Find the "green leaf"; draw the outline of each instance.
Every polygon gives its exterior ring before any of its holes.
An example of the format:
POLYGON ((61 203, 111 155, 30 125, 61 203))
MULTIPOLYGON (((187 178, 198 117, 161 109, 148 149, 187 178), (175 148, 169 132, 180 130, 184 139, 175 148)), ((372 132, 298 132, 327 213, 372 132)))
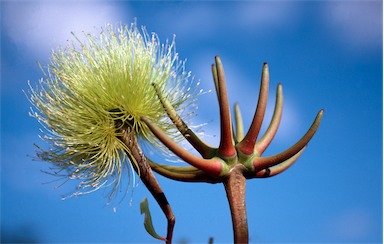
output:
POLYGON ((145 215, 144 218, 144 226, 147 232, 153 237, 160 240, 165 241, 166 241, 166 238, 159 236, 154 229, 150 212, 147 198, 145 198, 141 201, 140 206, 140 212, 145 215))

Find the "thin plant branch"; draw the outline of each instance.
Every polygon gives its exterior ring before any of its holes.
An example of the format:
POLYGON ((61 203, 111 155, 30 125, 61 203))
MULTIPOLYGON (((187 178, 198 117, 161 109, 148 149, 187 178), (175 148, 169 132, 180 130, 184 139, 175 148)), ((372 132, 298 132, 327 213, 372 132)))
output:
POLYGON ((254 146, 256 142, 259 133, 264 117, 267 103, 269 87, 269 73, 268 64, 264 63, 262 71, 261 83, 260 88, 259 97, 255 113, 250 127, 246 135, 242 141, 236 146, 243 154, 250 155, 254 153, 254 146))
POLYGON ((243 140, 244 136, 244 129, 242 117, 239 104, 237 102, 234 107, 235 121, 236 131, 235 129, 236 134, 235 132, 236 143, 237 143, 243 140))
POLYGON ((201 154, 203 158, 207 158, 211 157, 214 153, 214 148, 208 145, 199 138, 186 124, 177 113, 170 102, 166 97, 164 97, 156 84, 152 84, 155 89, 158 97, 170 119, 171 119, 173 123, 179 131, 190 144, 201 154))
POLYGON ((219 176, 224 168, 225 164, 220 159, 216 157, 211 159, 204 159, 196 156, 188 152, 176 143, 169 137, 162 132, 160 128, 153 123, 147 118, 143 116, 141 119, 148 127, 152 132, 165 146, 179 157, 193 166, 207 173, 212 176, 219 176))
MULTIPOLYGON (((171 168, 166 165, 158 164, 150 160, 148 160, 149 163, 152 169, 157 173, 167 178, 178 181, 185 182, 203 182, 215 184, 213 183, 218 183, 221 181, 213 177, 200 170, 195 171, 191 171, 189 172, 184 169, 171 168)), ((184 167, 179 167, 182 168, 186 168, 184 167)))
POLYGON ((305 147, 302 149, 296 154, 290 158, 279 164, 272 167, 268 168, 258 171, 255 175, 256 178, 265 178, 275 176, 283 172, 294 164, 304 151, 306 147, 305 147))
POLYGON ((230 115, 230 111, 228 101, 224 71, 221 60, 217 55, 215 58, 216 64, 217 78, 218 86, 219 102, 220 112, 221 136, 219 150, 219 155, 228 158, 233 157, 237 154, 234 146, 231 121, 230 115))
POLYGON ((261 156, 265 150, 269 145, 273 139, 276 134, 277 131, 281 120, 283 108, 283 100, 282 85, 279 83, 277 87, 275 106, 273 115, 270 123, 268 128, 265 133, 255 145, 255 151, 259 154, 257 155, 261 156))
POLYGON ((220 102, 219 97, 220 99, 220 93, 219 89, 218 80, 217 69, 215 64, 212 64, 211 66, 211 70, 212 74, 215 87, 216 95, 217 99, 218 97, 218 102, 220 102))
POLYGON ((288 149, 278 154, 272 156, 256 158, 253 163, 255 170, 256 171, 274 166, 290 158, 296 154, 306 146, 313 136, 317 130, 323 115, 323 110, 320 110, 315 119, 313 123, 309 129, 306 133, 298 142, 288 149))
POLYGON ((175 223, 175 217, 172 210, 162 189, 152 171, 150 166, 145 157, 137 141, 137 138, 135 133, 132 129, 130 125, 125 125, 120 128, 121 136, 117 137, 127 146, 127 148, 131 151, 127 152, 127 156, 131 158, 131 160, 136 162, 137 167, 133 167, 137 173, 142 181, 151 193, 161 208, 165 215, 167 219, 167 232, 166 243, 172 243, 173 231, 175 223))

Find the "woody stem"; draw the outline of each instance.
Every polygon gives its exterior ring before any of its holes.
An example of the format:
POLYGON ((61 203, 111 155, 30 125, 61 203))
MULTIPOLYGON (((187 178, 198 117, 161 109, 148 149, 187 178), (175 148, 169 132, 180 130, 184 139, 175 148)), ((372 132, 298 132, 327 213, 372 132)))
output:
POLYGON ((227 177, 223 182, 225 187, 226 193, 230 208, 232 220, 234 236, 234 243, 248 243, 248 227, 246 209, 245 193, 246 189, 246 180, 242 172, 242 165, 239 165, 239 167, 234 167, 229 173, 227 177))
POLYGON ((137 162, 136 167, 133 167, 140 178, 160 206, 166 217, 168 222, 166 242, 168 244, 172 243, 172 239, 174 226, 175 222, 175 217, 164 193, 154 175, 147 160, 142 151, 137 141, 137 137, 135 133, 129 125, 124 126, 119 130, 124 134, 118 138, 127 146, 130 152, 126 154, 130 157, 133 157, 134 161, 137 162))

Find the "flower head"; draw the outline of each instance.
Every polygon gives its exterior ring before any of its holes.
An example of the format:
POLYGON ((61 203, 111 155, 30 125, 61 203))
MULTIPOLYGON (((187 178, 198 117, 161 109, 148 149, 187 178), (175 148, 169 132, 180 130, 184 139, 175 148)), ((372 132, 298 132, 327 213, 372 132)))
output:
POLYGON ((185 111, 197 96, 190 95, 190 73, 185 72, 184 62, 179 61, 174 42, 161 44, 156 34, 149 35, 144 28, 140 31, 134 22, 130 27, 126 26, 114 27, 110 25, 97 36, 86 34, 84 42, 77 37, 65 47, 52 52, 52 56, 44 78, 40 80, 36 88, 30 88, 30 101, 37 110, 30 113, 43 125, 44 138, 51 147, 47 150, 40 148, 37 155, 42 160, 52 162, 58 171, 71 178, 82 180, 76 194, 93 191, 104 185, 114 184, 114 190, 118 187, 123 170, 136 163, 127 157, 128 149, 118 138, 120 126, 128 123, 136 134, 156 147, 163 148, 144 123, 139 118, 143 116, 150 118, 161 128, 177 140, 182 138, 167 116, 162 105, 157 96, 153 85, 170 99, 171 104, 187 117, 192 114, 185 111))

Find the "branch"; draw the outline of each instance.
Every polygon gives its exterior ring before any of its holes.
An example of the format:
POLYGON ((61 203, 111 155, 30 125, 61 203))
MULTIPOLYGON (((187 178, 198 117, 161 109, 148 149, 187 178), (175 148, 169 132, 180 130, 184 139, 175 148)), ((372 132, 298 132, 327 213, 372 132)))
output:
POLYGON ((194 167, 181 167, 164 165, 155 163, 152 161, 148 159, 148 161, 152 169, 159 174, 167 178, 183 182, 197 182, 216 183, 221 182, 216 179, 212 177, 200 170, 194 167))
POLYGON ((211 158, 214 153, 214 148, 210 147, 199 138, 186 124, 177 113, 173 106, 172 105, 167 98, 162 95, 157 85, 153 83, 153 86, 155 89, 158 97, 169 117, 173 123, 188 142, 201 154, 203 158, 211 158))
POLYGON ((212 76, 213 74, 213 79, 215 87, 216 94, 219 102, 221 101, 219 99, 220 95, 218 81, 217 71, 216 66, 217 65, 213 64, 211 66, 212 76))
POLYGON ((256 110, 250 127, 244 139, 239 143, 237 147, 240 151, 246 155, 250 155, 254 153, 254 147, 261 127, 264 117, 267 103, 269 86, 269 72, 267 63, 264 63, 262 73, 259 97, 256 110))
POLYGON ((203 171, 212 176, 217 176, 221 175, 222 171, 226 170, 224 167, 226 166, 224 162, 222 162, 219 158, 205 159, 196 156, 190 153, 176 143, 163 132, 158 126, 153 123, 147 118, 144 115, 141 119, 148 127, 157 138, 170 150, 183 160, 193 166, 203 171))
POLYGON ((273 116, 271 120, 270 124, 264 135, 262 137, 255 145, 255 151, 261 156, 265 150, 269 145, 273 139, 276 134, 277 131, 280 123, 283 109, 283 100, 282 85, 278 84, 277 88, 275 106, 273 116))
POLYGON ((120 128, 121 136, 118 137, 127 147, 130 150, 126 152, 128 157, 135 162, 137 167, 133 167, 140 177, 142 181, 151 193, 163 211, 166 217, 168 222, 166 243, 171 243, 172 241, 173 231, 175 222, 175 218, 171 208, 164 193, 161 188, 148 163, 137 141, 137 138, 135 133, 129 125, 125 125, 120 128))
POLYGON ((275 155, 262 158, 256 158, 253 163, 254 168, 256 171, 274 166, 290 158, 296 154, 306 146, 313 136, 317 130, 321 121, 323 114, 324 110, 320 110, 311 126, 304 136, 295 144, 293 146, 286 150, 281 153, 275 155))
POLYGON ((248 243, 248 226, 246 208, 245 192, 246 190, 246 180, 240 167, 234 167, 229 173, 223 183, 226 191, 226 193, 230 208, 232 220, 232 224, 234 236, 234 243, 248 243))
POLYGON ((271 177, 277 175, 281 173, 287 169, 294 164, 304 151, 305 149, 305 147, 296 154, 290 158, 279 164, 272 167, 261 170, 256 173, 254 178, 264 178, 271 177))
POLYGON ((216 64, 217 78, 218 86, 217 84, 218 89, 220 113, 220 118, 221 134, 219 150, 218 149, 219 155, 227 158, 232 157, 236 155, 236 151, 233 142, 232 126, 231 122, 230 109, 229 109, 225 77, 223 67, 220 59, 217 55, 215 58, 216 64))
POLYGON ((235 137, 237 142, 239 142, 243 140, 244 136, 244 130, 242 117, 239 105, 236 103, 234 107, 235 118, 236 132, 235 137))

